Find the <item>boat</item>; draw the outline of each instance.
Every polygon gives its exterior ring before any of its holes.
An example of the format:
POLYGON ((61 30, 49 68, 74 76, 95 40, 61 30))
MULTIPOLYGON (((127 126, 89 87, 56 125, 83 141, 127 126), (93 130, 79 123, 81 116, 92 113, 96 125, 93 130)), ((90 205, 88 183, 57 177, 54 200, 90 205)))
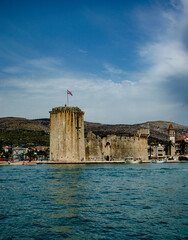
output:
POLYGON ((182 156, 179 156, 178 160, 179 158, 179 161, 188 161, 188 156, 184 156, 186 155, 182 156))
POLYGON ((132 164, 137 164, 142 162, 142 159, 140 158, 126 157, 125 159, 125 163, 132 164))
POLYGON ((166 163, 168 161, 164 159, 160 159, 162 160, 154 160, 150 163, 166 163))

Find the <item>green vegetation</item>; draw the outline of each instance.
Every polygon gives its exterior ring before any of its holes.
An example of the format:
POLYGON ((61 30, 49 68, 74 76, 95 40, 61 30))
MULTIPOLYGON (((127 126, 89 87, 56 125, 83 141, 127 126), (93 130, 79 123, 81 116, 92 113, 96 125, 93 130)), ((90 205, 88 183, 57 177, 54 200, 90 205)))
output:
POLYGON ((12 156, 12 150, 11 148, 8 152, 4 152, 6 151, 3 149, 3 142, 4 141, 0 140, 0 158, 2 158, 2 157, 7 159, 12 156))
POLYGON ((34 146, 42 145, 43 146, 49 146, 49 134, 44 131, 40 131, 24 130, 0 130, 0 140, 2 145, 8 145, 6 144, 13 145, 22 145, 24 144, 34 146))
POLYGON ((0 140, 0 153, 3 152, 3 142, 4 141, 0 140))

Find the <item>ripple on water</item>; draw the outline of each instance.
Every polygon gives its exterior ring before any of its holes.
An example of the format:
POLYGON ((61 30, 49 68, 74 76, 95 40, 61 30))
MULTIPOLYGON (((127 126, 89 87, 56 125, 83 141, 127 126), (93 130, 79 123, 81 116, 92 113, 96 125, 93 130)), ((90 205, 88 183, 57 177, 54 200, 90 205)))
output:
POLYGON ((188 234, 188 209, 187 178, 188 164, 166 164, 162 166, 155 164, 134 165, 52 165, 22 166, 0 166, 0 195, 1 199, 0 208, 0 239, 177 239, 185 239, 188 234))

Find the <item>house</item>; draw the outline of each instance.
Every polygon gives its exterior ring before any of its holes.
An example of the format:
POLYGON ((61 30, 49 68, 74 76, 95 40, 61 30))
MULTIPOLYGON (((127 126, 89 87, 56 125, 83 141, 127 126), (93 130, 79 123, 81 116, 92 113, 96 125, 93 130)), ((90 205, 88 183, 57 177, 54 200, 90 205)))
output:
POLYGON ((5 153, 9 152, 11 149, 11 147, 10 146, 6 146, 3 148, 5 153))
POLYGON ((183 136, 185 137, 182 137, 176 140, 176 151, 177 155, 187 155, 188 153, 188 136, 183 136))
POLYGON ((12 152, 13 150, 12 155, 14 159, 16 158, 19 158, 27 154, 28 150, 28 148, 24 148, 24 147, 17 146, 17 147, 12 148, 12 152))
POLYGON ((159 144, 158 146, 150 146, 148 150, 149 152, 149 157, 150 159, 155 158, 161 158, 165 157, 165 155, 164 146, 163 146, 159 144))

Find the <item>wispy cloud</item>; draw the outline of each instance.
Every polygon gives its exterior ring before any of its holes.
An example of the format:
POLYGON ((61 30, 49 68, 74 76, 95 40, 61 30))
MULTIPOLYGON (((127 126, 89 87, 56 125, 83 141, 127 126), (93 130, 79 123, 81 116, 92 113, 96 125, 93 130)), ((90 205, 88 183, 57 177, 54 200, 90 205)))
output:
POLYGON ((29 59, 25 59, 25 61, 21 63, 18 63, 16 66, 6 67, 2 69, 2 72, 14 74, 15 73, 21 73, 25 74, 26 72, 37 71, 43 72, 44 71, 50 72, 53 71, 58 71, 56 70, 60 67, 62 67, 62 60, 54 58, 47 57, 47 58, 29 59))
MULTIPOLYGON (((70 89, 73 93, 73 97, 70 98, 70 104, 78 106, 85 111, 85 119, 89 121, 93 121, 105 123, 133 123, 151 120, 163 120, 174 121, 185 124, 188 117, 188 99, 182 96, 188 88, 188 70, 187 66, 188 60, 188 38, 186 38, 188 31, 188 22, 187 18, 188 8, 188 3, 186 0, 176 1, 172 1, 170 10, 166 10, 162 9, 157 11, 157 15, 152 18, 160 18, 160 25, 157 32, 149 31, 150 25, 147 29, 147 35, 153 35, 144 43, 138 44, 138 54, 136 58, 147 66, 143 70, 135 72, 123 69, 117 65, 112 64, 110 60, 102 65, 101 68, 105 73, 105 77, 99 77, 97 72, 89 77, 86 72, 78 73, 69 70, 65 67, 66 59, 63 60, 55 57, 36 57, 34 58, 24 57, 24 62, 20 61, 16 64, 8 65, 1 70, 1 94, 1 116, 7 116, 11 112, 13 116, 20 116, 32 118, 44 117, 48 117, 48 112, 52 107, 66 104, 66 89, 70 89)), ((82 54, 87 54, 86 50, 80 48, 78 51, 82 54)), ((139 21, 140 27, 144 26, 139 21)))
POLYGON ((106 72, 110 73, 111 74, 115 74, 120 75, 128 73, 127 72, 122 70, 122 69, 115 67, 111 64, 109 64, 105 63, 103 66, 106 72))
POLYGON ((85 55, 88 55, 88 51, 83 49, 78 49, 78 53, 79 52, 85 55))
MULTIPOLYGON (((188 23, 186 16, 187 16, 187 2, 181 0, 183 7, 181 5, 181 15, 171 11, 166 13, 162 12, 161 13, 165 18, 167 26, 166 33, 165 35, 160 36, 160 40, 156 42, 151 42, 144 46, 140 50, 140 56, 147 62, 151 64, 151 66, 145 73, 145 77, 141 81, 152 84, 157 83, 160 87, 168 96, 170 100, 176 103, 187 105, 188 102, 183 102, 182 94, 183 88, 188 88, 188 82, 185 82, 185 75, 188 79, 188 70, 187 66, 188 60, 188 51, 186 50, 185 43, 182 38, 186 31, 185 27, 188 23)), ((174 7, 174 0, 173 5, 174 7)))

